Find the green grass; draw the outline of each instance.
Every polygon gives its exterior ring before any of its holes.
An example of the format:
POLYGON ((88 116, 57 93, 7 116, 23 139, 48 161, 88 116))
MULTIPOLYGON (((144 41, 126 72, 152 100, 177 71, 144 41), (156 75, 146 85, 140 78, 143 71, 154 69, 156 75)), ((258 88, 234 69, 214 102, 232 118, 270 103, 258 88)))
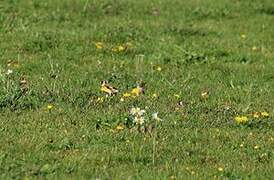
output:
POLYGON ((0 170, 1 179, 138 179, 273 179, 274 169, 274 122, 274 80, 274 33, 273 29, 274 15, 274 5, 272 0, 218 0, 194 0, 190 1, 174 0, 170 1, 160 0, 145 1, 113 0, 43 0, 5 0, 0 2, 0 170), (162 120, 151 133, 140 132, 133 126, 128 125, 129 109, 133 107, 139 107, 146 110, 148 116, 157 111, 162 120), (100 90, 100 83, 104 79, 120 90, 116 96, 106 97, 100 90), (120 101, 123 93, 128 92, 139 84, 144 84, 145 93, 135 98, 131 98, 120 101), (241 115, 249 117, 249 122, 243 125, 237 124, 233 118, 241 115), (256 119, 252 118, 252 112, 269 112, 270 117, 256 119), (131 42, 132 46, 121 52, 113 52, 112 48, 131 42), (19 86, 21 77, 26 77, 27 84, 19 86), (97 49, 95 45, 98 41, 103 43, 103 49, 97 49), (126 124, 125 129, 117 131, 116 127, 126 124), (200 95, 204 92, 210 92, 206 99, 200 95), (100 97, 104 97, 103 102, 97 102, 100 97), (14 72, 7 75, 9 68, 14 72), (28 90, 22 93, 24 85, 28 90), (54 105, 49 111, 47 105, 54 105))

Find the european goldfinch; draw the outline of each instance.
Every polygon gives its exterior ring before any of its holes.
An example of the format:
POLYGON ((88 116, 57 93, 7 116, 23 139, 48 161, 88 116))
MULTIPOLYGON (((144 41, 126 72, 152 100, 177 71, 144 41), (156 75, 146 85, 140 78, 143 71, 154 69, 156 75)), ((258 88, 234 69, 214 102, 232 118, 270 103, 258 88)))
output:
POLYGON ((101 81, 101 91, 106 93, 111 96, 112 95, 116 95, 118 92, 118 90, 114 87, 109 84, 108 83, 108 82, 104 80, 105 81, 101 81))

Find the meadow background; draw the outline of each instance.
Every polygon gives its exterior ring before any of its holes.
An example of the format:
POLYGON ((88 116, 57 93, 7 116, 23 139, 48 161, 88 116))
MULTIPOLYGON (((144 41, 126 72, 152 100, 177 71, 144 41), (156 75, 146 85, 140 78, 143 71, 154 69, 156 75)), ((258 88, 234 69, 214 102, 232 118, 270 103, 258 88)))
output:
POLYGON ((133 179, 180 179, 184 178, 219 179, 273 179, 274 171, 274 128, 273 124, 274 104, 274 5, 272 0, 173 0, 169 1, 163 0, 57 0, 1 0, 0 6, 0 179, 7 179, 133 179), (156 111, 161 120, 151 132, 140 132, 130 121, 129 109, 133 107, 138 107, 145 110, 148 117, 156 111), (120 91, 117 95, 109 96, 101 90, 100 81, 106 80, 120 91), (133 96, 125 96, 125 92, 130 92, 140 84, 146 92, 133 96))

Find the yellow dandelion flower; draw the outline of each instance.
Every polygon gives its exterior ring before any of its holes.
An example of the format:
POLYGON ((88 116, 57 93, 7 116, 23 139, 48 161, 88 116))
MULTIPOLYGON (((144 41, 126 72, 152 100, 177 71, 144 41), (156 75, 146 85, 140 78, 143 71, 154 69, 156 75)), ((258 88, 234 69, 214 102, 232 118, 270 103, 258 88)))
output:
POLYGON ((259 147, 260 146, 256 145, 255 144, 254 149, 259 149, 259 147))
POLYGON ((96 102, 101 103, 104 101, 104 97, 98 97, 96 101, 96 102))
POLYGON ((162 69, 159 65, 157 68, 157 72, 158 70, 159 72, 163 70, 162 69))
POLYGON ((50 110, 52 110, 54 106, 50 104, 48 106, 47 104, 47 109, 50 110))
POLYGON ((266 117, 264 118, 268 118, 270 116, 268 112, 264 111, 265 112, 261 112, 261 116, 266 117))
POLYGON ((128 98, 131 97, 131 94, 126 92, 126 93, 123 94, 120 100, 121 102, 126 101, 124 100, 128 98))
POLYGON ((248 118, 245 116, 236 116, 234 120, 235 120, 236 123, 240 124, 244 124, 248 122, 248 118))
POLYGON ((201 97, 206 99, 207 98, 209 97, 209 92, 207 91, 205 91, 201 93, 201 97))
POLYGON ((221 167, 219 167, 218 170, 220 172, 222 172, 224 169, 221 167))
POLYGON ((244 39, 248 38, 247 37, 246 34, 241 34, 241 38, 244 39))
POLYGON ((119 45, 117 46, 112 48, 112 51, 115 52, 121 52, 125 50, 127 48, 121 45, 119 45))
POLYGON ((96 42, 95 45, 97 49, 102 49, 104 45, 102 42, 96 42))
POLYGON ((126 98, 130 97, 131 95, 131 94, 126 92, 126 93, 123 94, 123 97, 126 98))
POLYGON ((255 112, 252 114, 253 118, 259 118, 260 117, 260 113, 259 112, 255 112))
POLYGON ((159 96, 155 93, 153 94, 152 95, 153 98, 157 98, 159 96))
POLYGON ((124 129, 124 126, 123 125, 119 125, 116 127, 117 128, 115 129, 119 131, 124 129))
POLYGON ((117 48, 119 52, 121 52, 125 50, 125 47, 120 45, 117 47, 117 48))
POLYGON ((138 96, 143 93, 143 88, 142 88, 138 86, 137 87, 132 89, 131 92, 132 96, 136 96, 134 97, 138 96))

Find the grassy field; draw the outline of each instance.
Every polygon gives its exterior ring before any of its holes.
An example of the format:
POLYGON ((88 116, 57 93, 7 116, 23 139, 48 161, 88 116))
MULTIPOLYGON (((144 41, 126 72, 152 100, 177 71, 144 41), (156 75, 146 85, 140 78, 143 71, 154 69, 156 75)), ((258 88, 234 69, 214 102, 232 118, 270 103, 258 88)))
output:
POLYGON ((0 5, 0 174, 0 179, 179 179, 274 179, 274 173, 274 43, 274 7, 273 0, 173 0, 169 1, 163 0, 57 0, 1 0, 0 5), (105 80, 120 91, 113 95, 109 95, 101 84, 105 80), (145 109, 144 115, 132 112, 133 108, 145 109))

